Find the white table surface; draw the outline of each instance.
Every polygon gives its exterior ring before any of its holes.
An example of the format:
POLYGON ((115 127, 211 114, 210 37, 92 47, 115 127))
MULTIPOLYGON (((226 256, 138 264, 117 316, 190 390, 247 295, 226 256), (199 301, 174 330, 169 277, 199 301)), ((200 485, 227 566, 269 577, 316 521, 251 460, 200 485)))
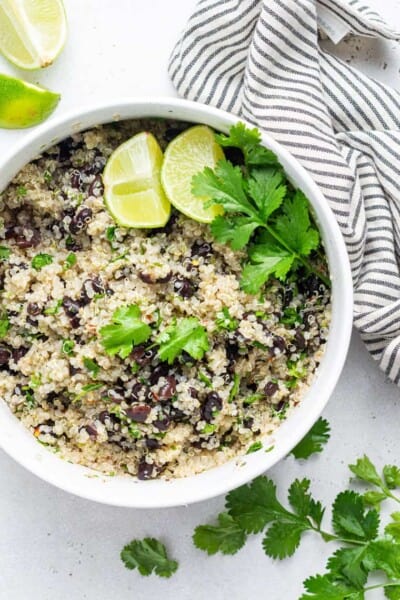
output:
MULTIPOLYGON (((126 600, 141 599, 185 600, 262 598, 272 600, 297 600, 306 576, 323 570, 326 558, 333 548, 310 535, 302 542, 302 548, 295 557, 280 563, 271 561, 262 553, 260 536, 253 536, 242 551, 233 557, 209 557, 192 547, 191 534, 196 525, 211 520, 223 508, 223 497, 188 507, 156 511, 139 511, 101 506, 64 493, 37 479, 0 451, 0 598, 6 600, 126 600), (133 537, 154 536, 164 540, 180 563, 179 571, 172 579, 144 578, 124 568, 119 558, 121 547, 133 537)), ((175 95, 165 70, 169 53, 194 4, 195 0, 65 0, 70 32, 66 48, 56 64, 43 73, 23 74, 30 81, 40 83, 62 93, 62 101, 56 114, 114 96, 175 95)), ((347 464, 366 451, 379 464, 400 460, 400 408, 398 388, 387 382, 367 354, 355 333, 345 370, 325 413, 332 426, 332 438, 323 454, 301 465, 292 458, 285 459, 269 473, 283 491, 295 477, 310 477, 315 495, 329 505, 338 491, 349 482, 347 464)), ((396 43, 370 40, 354 40, 338 47, 337 52, 370 74, 400 89, 400 50, 396 43)), ((400 0, 373 1, 392 24, 400 25, 400 0)), ((8 154, 25 133, 0 131, 0 153, 8 154)), ((0 71, 15 73, 1 58, 0 71)), ((383 597, 380 592, 369 599, 383 597)))

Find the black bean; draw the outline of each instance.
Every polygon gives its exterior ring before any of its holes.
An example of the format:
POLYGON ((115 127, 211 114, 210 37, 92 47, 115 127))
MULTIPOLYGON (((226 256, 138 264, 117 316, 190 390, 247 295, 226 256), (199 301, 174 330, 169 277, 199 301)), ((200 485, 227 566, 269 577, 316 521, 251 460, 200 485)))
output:
POLYGON ((69 226, 69 231, 73 234, 77 234, 84 230, 90 221, 91 221, 93 213, 91 208, 85 207, 80 210, 72 219, 69 226))
POLYGON ((41 313, 41 309, 39 305, 36 303, 28 303, 27 308, 27 313, 32 316, 36 316, 40 314, 41 313))
POLYGON ((6 230, 6 239, 13 239, 18 248, 24 249, 32 247, 36 247, 41 241, 41 236, 39 230, 35 229, 29 225, 16 225, 6 230))
POLYGON ((82 286, 80 294, 80 304, 84 306, 91 302, 95 294, 105 294, 105 289, 104 285, 99 277, 94 278, 85 280, 82 286))
POLYGON ((71 174, 70 183, 71 183, 71 187, 77 189, 82 189, 82 178, 80 170, 74 169, 71 174))
POLYGON ((12 352, 12 357, 14 362, 17 363, 18 363, 21 358, 26 355, 29 349, 30 348, 22 347, 18 347, 20 348, 13 349, 12 352))
POLYGON ((158 440, 153 438, 146 438, 145 440, 145 444, 148 449, 151 450, 155 450, 159 448, 160 448, 160 444, 158 440))
POLYGON ((109 413, 109 412, 105 410, 100 412, 97 418, 100 422, 104 424, 109 420, 110 424, 115 424, 120 422, 119 418, 115 415, 113 413, 109 413))
POLYGON ((142 391, 145 387, 142 383, 138 382, 133 385, 130 396, 129 401, 130 402, 136 402, 140 400, 140 396, 142 391))
POLYGON ((91 438, 96 438, 98 433, 96 427, 93 425, 90 424, 85 427, 86 432, 88 433, 91 438))
POLYGON ((281 400, 275 407, 274 405, 274 410, 277 412, 281 412, 287 405, 287 401, 283 400, 281 400))
POLYGON ((106 158, 101 155, 97 155, 94 159, 89 165, 85 165, 84 170, 84 172, 88 175, 99 175, 103 170, 106 163, 106 158))
POLYGON ((7 365, 11 357, 11 351, 5 347, 0 347, 0 366, 7 365))
POLYGON ((164 377, 168 375, 169 369, 168 365, 165 363, 161 363, 155 367, 152 371, 152 372, 150 376, 150 383, 151 385, 155 385, 161 377, 164 377))
POLYGON ((124 388, 117 386, 117 387, 109 389, 107 393, 108 398, 113 402, 117 404, 121 404, 124 399, 125 392, 124 388))
POLYGON ((79 303, 68 296, 64 296, 62 301, 62 305, 67 316, 72 317, 76 316, 79 313, 80 307, 79 303))
POLYGON ((190 279, 179 276, 175 280, 173 285, 174 291, 178 293, 181 297, 185 298, 189 298, 193 296, 196 290, 196 286, 190 279))
POLYGON ((229 362, 234 363, 238 357, 239 355, 239 348, 238 344, 234 343, 227 343, 225 347, 227 357, 229 361, 229 362))
POLYGON ((189 390, 190 396, 193 398, 197 399, 199 395, 198 390, 197 391, 194 387, 190 387, 189 390))
POLYGON ((254 419, 252 417, 248 417, 243 419, 243 426, 248 429, 251 429, 254 423, 254 419))
POLYGON ((154 468, 154 464, 150 464, 145 461, 145 459, 143 459, 139 462, 138 469, 138 473, 137 475, 139 480, 147 480, 151 479, 153 474, 154 468))
POLYGON ((37 327, 38 323, 37 319, 34 319, 29 316, 27 316, 26 319, 26 323, 29 324, 34 327, 37 327))
POLYGON ((297 328, 294 338, 293 342, 297 349, 301 351, 305 349, 306 347, 306 341, 302 332, 298 329, 297 328))
POLYGON ((274 355, 276 354, 276 350, 277 350, 281 353, 285 352, 286 347, 286 343, 284 339, 280 336, 274 336, 273 341, 273 346, 271 350, 271 354, 274 355))
POLYGON ((78 316, 75 316, 70 318, 70 326, 74 329, 78 328, 80 325, 80 320, 78 316))
POLYGON ((58 144, 58 148, 59 152, 58 159, 61 162, 65 162, 70 159, 71 153, 73 150, 73 145, 74 143, 71 137, 69 137, 62 141, 58 144))
POLYGON ((68 367, 69 369, 69 373, 72 377, 73 376, 78 373, 82 370, 73 366, 69 363, 68 367))
POLYGON ((101 178, 100 175, 96 175, 96 176, 93 181, 90 185, 88 190, 89 196, 99 197, 103 195, 104 191, 104 186, 101 178))
POLYGON ((150 274, 139 271, 138 274, 139 278, 145 283, 150 284, 156 283, 155 282, 150 274))
POLYGON ((213 420, 215 411, 220 411, 222 408, 222 400, 219 395, 215 392, 211 392, 207 394, 204 404, 203 402, 201 409, 201 418, 207 422, 211 422, 213 420))
POLYGON ((298 288, 300 292, 308 298, 319 293, 319 287, 321 283, 320 279, 314 274, 312 274, 307 277, 299 279, 298 284, 298 288))
POLYGON ((271 397, 278 391, 279 387, 277 383, 276 382, 268 381, 264 388, 264 393, 267 397, 271 397))
POLYGON ((184 422, 189 420, 190 416, 185 413, 185 412, 178 408, 173 406, 171 406, 169 415, 172 421, 177 422, 184 422))
POLYGON ((168 428, 170 424, 170 419, 168 415, 162 414, 160 418, 154 421, 153 422, 154 427, 161 431, 166 431, 168 428))
POLYGON ((130 357, 133 360, 140 366, 144 366, 150 364, 152 360, 156 355, 156 349, 149 349, 143 345, 139 345, 131 352, 130 357))
POLYGON ((196 240, 192 246, 191 249, 191 256, 197 256, 204 257, 208 256, 212 254, 212 247, 209 243, 202 240, 196 240))
POLYGON ((166 383, 162 386, 158 392, 158 395, 161 400, 169 399, 173 397, 176 391, 176 382, 175 377, 171 376, 167 376, 166 379, 166 383))
POLYGON ((146 405, 136 405, 126 409, 126 413, 127 417, 138 423, 144 423, 146 420, 151 410, 150 406, 146 405))

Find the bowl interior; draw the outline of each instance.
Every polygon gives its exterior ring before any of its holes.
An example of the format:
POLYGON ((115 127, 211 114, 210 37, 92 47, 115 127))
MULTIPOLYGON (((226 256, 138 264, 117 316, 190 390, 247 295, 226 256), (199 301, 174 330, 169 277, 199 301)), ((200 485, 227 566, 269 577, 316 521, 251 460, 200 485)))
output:
MULTIPOLYGON (((4 401, 0 401, 0 446, 22 465, 43 479, 67 491, 95 501, 121 506, 150 508, 183 505, 222 494, 250 480, 272 466, 293 448, 317 419, 327 402, 343 367, 350 339, 352 320, 352 283, 346 249, 335 219, 324 197, 309 175, 288 152, 267 135, 263 135, 263 143, 277 154, 292 183, 303 190, 310 200, 326 249, 332 282, 332 319, 326 351, 313 384, 299 405, 273 434, 262 439, 265 450, 234 459, 223 465, 184 479, 147 481, 143 482, 127 476, 110 477, 78 465, 74 465, 62 460, 41 446, 10 411, 4 401)), ((172 118, 197 123, 203 123, 225 133, 239 119, 223 111, 183 100, 163 99, 140 100, 130 99, 84 110, 78 115, 70 115, 44 125, 28 135, 12 156, 0 165, 0 191, 4 188, 18 171, 41 152, 72 133, 115 120, 152 117, 172 118)))

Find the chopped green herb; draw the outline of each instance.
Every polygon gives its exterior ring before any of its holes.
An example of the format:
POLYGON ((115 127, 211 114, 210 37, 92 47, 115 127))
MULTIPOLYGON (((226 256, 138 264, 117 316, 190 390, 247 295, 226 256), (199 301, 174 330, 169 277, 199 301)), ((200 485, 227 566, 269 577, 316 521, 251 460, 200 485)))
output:
POLYGON ((204 383, 207 387, 212 388, 212 382, 210 378, 205 375, 202 371, 199 371, 198 374, 198 379, 204 383))
POLYGON ((17 196, 18 198, 22 198, 26 196, 27 194, 27 188, 24 186, 19 186, 16 191, 17 196))
POLYGON ((43 253, 39 253, 41 254, 38 254, 33 258, 31 262, 31 266, 36 270, 40 270, 45 266, 49 265, 53 262, 53 258, 51 255, 43 253))
POLYGON ((0 260, 6 260, 10 257, 11 253, 11 249, 5 246, 0 246, 0 260))
POLYGON ((297 459, 307 459, 313 454, 321 452, 328 441, 330 436, 330 426, 327 420, 320 417, 314 424, 305 436, 291 452, 295 457, 297 459))
POLYGON ((200 432, 201 434, 210 435, 215 432, 216 428, 216 425, 212 424, 207 424, 200 432))
POLYGON ((68 254, 64 262, 64 271, 69 269, 73 267, 77 262, 77 257, 75 253, 72 252, 68 254))
POLYGON ((95 379, 100 371, 100 367, 96 361, 88 357, 83 357, 83 363, 86 369, 92 374, 95 379))
POLYGON ((159 349, 158 354, 160 359, 172 364, 176 357, 183 351, 187 352, 190 356, 196 360, 202 359, 205 353, 209 348, 209 344, 206 330, 200 323, 196 317, 181 318, 176 324, 168 327, 158 336, 157 341, 159 345, 159 349))
POLYGON ((0 339, 4 338, 9 330, 11 325, 9 320, 6 314, 2 314, 4 315, 0 317, 0 339))
POLYGON ((239 324, 237 320, 231 316, 228 307, 223 307, 221 312, 217 313, 216 323, 218 330, 235 331, 238 327, 239 324))
POLYGON ((261 441, 257 441, 252 444, 251 444, 246 453, 246 454, 250 454, 258 451, 262 449, 263 447, 262 443, 261 441))
POLYGON ((55 305, 53 307, 49 307, 47 308, 43 311, 45 315, 56 315, 59 311, 60 308, 62 304, 62 300, 57 300, 55 305))
POLYGON ((233 385, 230 391, 228 401, 230 403, 234 400, 237 395, 239 391, 241 378, 240 377, 237 373, 234 373, 233 378, 233 385))
POLYGON ((111 242, 115 241, 116 237, 115 235, 116 227, 117 226, 111 226, 107 228, 106 233, 106 239, 110 242, 111 242))
POLYGON ((33 393, 33 392, 34 391, 27 387, 27 388, 24 392, 25 399, 24 402, 24 407, 25 407, 29 410, 30 410, 36 407, 36 400, 33 393))
POLYGON ((130 436, 134 439, 139 439, 142 437, 142 433, 141 432, 134 423, 131 423, 128 427, 128 431, 130 436))
POLYGON ((299 322, 299 325, 302 321, 301 317, 299 316, 298 311, 294 308, 290 307, 286 307, 283 312, 283 316, 280 318, 280 322, 287 325, 292 326, 299 322))
POLYGON ((95 391, 103 387, 104 387, 104 383, 91 383, 93 384, 88 384, 82 387, 82 392, 80 393, 85 393, 83 394, 93 391, 95 391))
POLYGON ((151 336, 152 332, 151 328, 141 320, 141 312, 138 305, 134 304, 127 306, 123 306, 117 309, 113 314, 111 324, 105 326, 100 329, 101 342, 107 354, 112 356, 118 354, 123 360, 131 353, 134 346, 144 342, 151 336))
POLYGON ((153 573, 161 577, 169 578, 178 568, 178 563, 174 560, 169 559, 165 546, 157 540, 153 538, 145 538, 142 540, 133 540, 122 549, 121 558, 126 568, 131 569, 137 568, 142 575, 147 576, 153 573))
POLYGON ((52 174, 49 170, 45 170, 43 175, 45 183, 50 183, 52 180, 52 174))
POLYGON ((62 346, 62 352, 67 355, 72 355, 73 353, 73 349, 75 345, 75 343, 73 340, 67 339, 63 341, 62 346))
POLYGON ((110 263, 114 263, 118 261, 126 258, 126 256, 130 253, 126 252, 117 256, 110 261, 110 263))
POLYGON ((243 400, 243 404, 248 405, 250 405, 256 402, 257 402, 263 398, 264 398, 264 395, 260 393, 255 393, 248 396, 243 400))

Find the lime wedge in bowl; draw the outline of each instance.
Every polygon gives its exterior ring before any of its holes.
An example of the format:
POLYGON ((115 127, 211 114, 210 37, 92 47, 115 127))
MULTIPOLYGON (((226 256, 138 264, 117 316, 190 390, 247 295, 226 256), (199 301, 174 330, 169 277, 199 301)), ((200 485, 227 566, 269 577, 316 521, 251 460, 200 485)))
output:
POLYGON ((30 127, 39 123, 46 119, 55 109, 60 99, 60 95, 10 76, 0 74, 0 128, 5 128, 9 129, 30 127))
POLYGON ((214 168, 217 162, 225 157, 221 147, 216 143, 213 130, 205 125, 198 125, 190 128, 178 135, 166 148, 161 173, 162 183, 167 196, 172 205, 187 216, 197 221, 208 223, 214 220, 216 216, 223 213, 221 206, 215 205, 205 208, 205 202, 210 199, 197 197, 192 194, 192 178, 206 167, 214 168))
POLYGON ((65 43, 67 30, 65 13, 62 0, 0 0, 0 51, 8 60, 20 68, 30 70, 42 68, 51 64, 61 51, 65 43))
POLYGON ((103 175, 105 203, 109 211, 117 223, 125 227, 142 228, 154 228, 163 227, 169 219, 171 207, 162 187, 160 179, 161 166, 163 161, 162 151, 155 137, 151 133, 143 132, 134 136, 116 149, 107 162, 103 175))

